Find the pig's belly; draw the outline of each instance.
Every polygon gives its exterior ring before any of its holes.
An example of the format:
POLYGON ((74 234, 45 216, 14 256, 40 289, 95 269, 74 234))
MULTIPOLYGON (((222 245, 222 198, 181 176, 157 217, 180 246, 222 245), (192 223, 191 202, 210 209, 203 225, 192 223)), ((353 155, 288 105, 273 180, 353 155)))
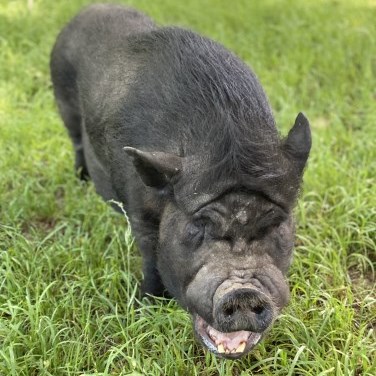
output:
POLYGON ((103 167, 101 163, 96 156, 92 146, 85 131, 84 130, 82 137, 85 158, 89 174, 91 178, 94 183, 97 193, 102 196, 105 201, 112 200, 118 201, 117 196, 112 187, 110 176, 109 172, 103 167))

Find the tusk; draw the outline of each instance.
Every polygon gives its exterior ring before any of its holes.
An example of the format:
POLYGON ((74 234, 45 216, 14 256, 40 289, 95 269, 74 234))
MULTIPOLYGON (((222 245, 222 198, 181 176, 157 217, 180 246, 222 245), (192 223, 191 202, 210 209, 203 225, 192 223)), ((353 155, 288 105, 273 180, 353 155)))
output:
POLYGON ((244 352, 246 345, 246 343, 244 342, 242 342, 235 351, 235 352, 240 353, 244 352))
POLYGON ((225 353, 225 350, 223 344, 221 344, 223 343, 219 344, 217 349, 219 353, 225 353))

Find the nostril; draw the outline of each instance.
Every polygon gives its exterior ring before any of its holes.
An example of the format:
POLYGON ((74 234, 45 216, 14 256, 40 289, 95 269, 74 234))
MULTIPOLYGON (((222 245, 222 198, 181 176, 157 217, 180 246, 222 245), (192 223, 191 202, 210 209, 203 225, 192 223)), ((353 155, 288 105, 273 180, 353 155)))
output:
POLYGON ((253 312, 257 315, 259 315, 263 313, 265 309, 265 307, 261 305, 258 305, 252 308, 252 312, 253 312))
POLYGON ((228 307, 224 309, 223 312, 226 317, 229 317, 233 315, 234 313, 234 308, 232 307, 228 307))
POLYGON ((241 309, 241 307, 237 304, 233 303, 235 304, 230 304, 225 306, 223 309, 223 313, 226 317, 230 317, 234 315, 235 313, 241 309))

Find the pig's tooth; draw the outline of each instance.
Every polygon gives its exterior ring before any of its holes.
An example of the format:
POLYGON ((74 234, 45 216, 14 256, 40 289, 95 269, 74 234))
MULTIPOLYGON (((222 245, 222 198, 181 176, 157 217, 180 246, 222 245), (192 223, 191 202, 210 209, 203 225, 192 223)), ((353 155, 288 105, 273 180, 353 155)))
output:
POLYGON ((219 353, 224 353, 225 351, 224 347, 222 343, 219 344, 217 349, 219 353))
POLYGON ((240 353, 243 352, 244 352, 246 345, 246 343, 244 342, 242 342, 235 351, 236 352, 240 353))
POLYGON ((230 354, 230 351, 227 347, 225 351, 226 354, 230 354))

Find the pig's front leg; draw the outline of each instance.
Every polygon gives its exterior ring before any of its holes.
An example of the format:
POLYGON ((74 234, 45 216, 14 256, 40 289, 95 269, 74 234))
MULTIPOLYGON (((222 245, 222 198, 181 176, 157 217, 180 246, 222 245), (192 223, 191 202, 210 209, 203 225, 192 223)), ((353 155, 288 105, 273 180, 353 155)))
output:
POLYGON ((161 279, 159 272, 157 268, 157 256, 156 252, 157 244, 157 234, 151 233, 145 233, 145 226, 143 230, 138 226, 134 226, 133 231, 135 235, 138 247, 142 256, 143 270, 144 279, 141 285, 141 292, 142 296, 148 295, 152 295, 158 297, 168 297, 168 294, 164 285, 161 279))
POLYGON ((141 285, 141 290, 142 296, 151 295, 158 297, 168 297, 168 294, 162 282, 158 271, 156 267, 156 259, 149 259, 143 258, 143 271, 144 277, 143 281, 141 285))

